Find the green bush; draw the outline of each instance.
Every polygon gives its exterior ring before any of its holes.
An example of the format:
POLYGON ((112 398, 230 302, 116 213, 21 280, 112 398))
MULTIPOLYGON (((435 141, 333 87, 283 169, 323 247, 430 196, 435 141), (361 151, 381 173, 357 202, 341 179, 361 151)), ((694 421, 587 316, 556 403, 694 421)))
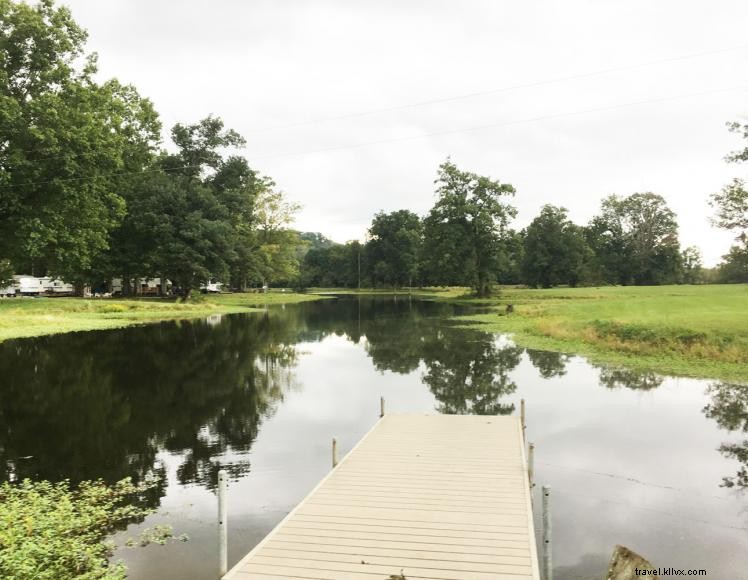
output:
POLYGON ((113 555, 114 545, 106 539, 116 529, 134 521, 138 521, 152 511, 138 506, 138 498, 154 484, 135 485, 128 478, 110 486, 100 481, 82 483, 73 490, 67 481, 58 483, 24 481, 19 484, 0 483, 0 578, 7 580, 66 580, 70 579, 95 580, 118 580, 126 577, 126 569, 122 563, 110 563, 109 558, 113 555))

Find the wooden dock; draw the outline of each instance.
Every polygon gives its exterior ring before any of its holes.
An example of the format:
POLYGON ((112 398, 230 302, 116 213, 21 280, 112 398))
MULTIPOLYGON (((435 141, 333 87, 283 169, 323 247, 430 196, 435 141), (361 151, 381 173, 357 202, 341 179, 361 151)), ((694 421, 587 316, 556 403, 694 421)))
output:
POLYGON ((223 578, 233 580, 313 579, 318 580, 385 580, 418 579, 451 580, 540 580, 523 433, 519 416, 386 415, 290 514, 223 578))

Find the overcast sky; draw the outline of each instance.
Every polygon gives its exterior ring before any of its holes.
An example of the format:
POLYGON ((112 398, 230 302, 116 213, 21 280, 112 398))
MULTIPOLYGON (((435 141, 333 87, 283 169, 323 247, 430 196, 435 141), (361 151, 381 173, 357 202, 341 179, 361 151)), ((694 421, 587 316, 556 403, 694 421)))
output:
POLYGON ((116 76, 153 100, 166 128, 214 114, 246 137, 249 164, 274 178, 289 197, 303 205, 295 226, 303 230, 319 231, 337 241, 362 238, 374 212, 408 208, 423 215, 434 202, 433 183, 438 165, 449 155, 461 167, 508 182, 516 187, 517 227, 524 227, 546 202, 566 207, 577 224, 590 220, 604 195, 652 191, 663 195, 678 215, 682 245, 699 245, 709 266, 727 251, 733 237, 710 226, 707 196, 736 176, 746 176, 748 168, 725 163, 722 157, 742 143, 725 129, 727 120, 748 120, 748 43, 745 39, 747 1, 558 1, 554 2, 355 0, 323 1, 67 0, 76 20, 90 32, 88 49, 99 53, 102 77, 116 76))

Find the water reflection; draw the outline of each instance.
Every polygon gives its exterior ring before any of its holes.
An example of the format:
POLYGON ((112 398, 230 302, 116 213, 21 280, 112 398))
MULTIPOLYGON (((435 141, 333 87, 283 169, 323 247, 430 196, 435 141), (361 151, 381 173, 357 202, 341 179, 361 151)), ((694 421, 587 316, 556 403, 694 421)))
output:
POLYGON ((652 372, 613 366, 602 366, 596 365, 600 372, 599 377, 600 384, 610 389, 621 388, 621 387, 634 390, 651 390, 661 386, 664 380, 664 377, 652 372))
POLYGON ((179 457, 178 479, 181 484, 197 484, 213 488, 220 467, 237 477, 249 471, 249 461, 240 455, 249 450, 258 432, 261 417, 269 414, 291 380, 290 371, 297 360, 294 348, 279 341, 277 327, 265 316, 215 325, 207 323, 172 324, 131 329, 125 332, 82 333, 7 343, 0 348, 0 421, 5 427, 0 433, 0 476, 6 479, 33 478, 76 481, 101 478, 111 482, 129 475, 139 480, 149 475, 163 475, 164 467, 156 456, 162 449, 179 457), (214 459, 230 450, 238 452, 239 459, 222 464, 214 459))
POLYGON ((179 580, 211 577, 215 572, 213 555, 216 472, 225 467, 234 475, 231 525, 232 561, 236 561, 317 483, 329 465, 329 437, 353 445, 375 421, 379 395, 386 395, 388 408, 401 412, 501 414, 514 412, 520 397, 528 399, 528 431, 537 445, 537 478, 557 490, 558 578, 599 577, 615 542, 626 543, 671 566, 692 558, 694 566, 711 566, 696 559, 715 556, 714 573, 734 570, 737 550, 745 545, 744 523, 734 521, 740 498, 713 497, 725 472, 724 486, 748 488, 748 388, 724 383, 707 386, 699 381, 676 381, 650 373, 593 365, 565 354, 525 349, 475 328, 459 328, 444 319, 472 311, 458 306, 409 300, 347 298, 189 323, 174 323, 115 331, 75 334, 0 343, 0 478, 80 479, 164 476, 164 483, 148 499, 170 513, 165 520, 194 539, 188 544, 177 543, 158 553, 146 550, 127 553, 133 578, 179 580), (709 518, 708 535, 700 526, 709 518))
MULTIPOLYGON (((717 382, 708 387, 707 392, 711 397, 711 401, 705 406, 704 411, 706 416, 717 421, 720 427, 730 432, 748 433, 748 386, 717 382)), ((743 489, 748 489, 748 439, 738 442, 722 443, 719 448, 720 453, 726 457, 738 461, 739 465, 736 475, 723 477, 722 487, 737 487, 743 489)))
POLYGON ((564 376, 567 373, 566 368, 570 359, 569 355, 563 353, 550 351, 545 351, 533 349, 527 349, 526 352, 532 364, 538 371, 541 377, 547 379, 564 376))

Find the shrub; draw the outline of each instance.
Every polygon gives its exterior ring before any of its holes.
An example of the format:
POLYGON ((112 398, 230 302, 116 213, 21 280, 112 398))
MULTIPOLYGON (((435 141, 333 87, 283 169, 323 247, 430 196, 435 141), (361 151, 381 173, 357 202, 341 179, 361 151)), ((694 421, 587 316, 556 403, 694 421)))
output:
POLYGON ((0 578, 8 580, 66 580, 70 579, 99 580, 118 580, 126 577, 126 569, 122 563, 110 563, 109 558, 113 555, 114 545, 106 539, 116 529, 141 519, 154 510, 138 507, 138 499, 155 484, 134 485, 128 478, 110 486, 101 481, 83 482, 73 490, 67 480, 59 483, 23 481, 19 484, 0 483, 0 578))

